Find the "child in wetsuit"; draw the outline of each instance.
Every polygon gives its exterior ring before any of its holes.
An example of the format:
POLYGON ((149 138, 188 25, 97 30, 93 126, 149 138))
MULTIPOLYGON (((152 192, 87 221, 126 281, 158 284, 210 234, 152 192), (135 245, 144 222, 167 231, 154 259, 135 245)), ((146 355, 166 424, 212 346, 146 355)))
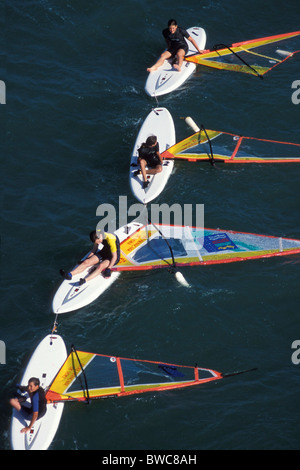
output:
POLYGON ((134 176, 138 176, 141 171, 144 181, 143 186, 144 190, 149 184, 147 180, 147 174, 156 174, 162 171, 162 166, 163 160, 160 154, 159 149, 159 144, 157 141, 157 137, 152 135, 148 137, 145 143, 142 143, 141 147, 138 150, 138 159, 141 169, 142 170, 137 170, 134 174, 134 176))

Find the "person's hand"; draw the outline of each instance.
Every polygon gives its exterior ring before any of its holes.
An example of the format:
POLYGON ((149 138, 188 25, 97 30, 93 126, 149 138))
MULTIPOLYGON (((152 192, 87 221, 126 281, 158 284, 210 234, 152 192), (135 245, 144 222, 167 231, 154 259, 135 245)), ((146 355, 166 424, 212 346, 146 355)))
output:
POLYGON ((22 433, 28 433, 26 432, 30 431, 30 427, 26 427, 22 429, 21 432, 22 433))

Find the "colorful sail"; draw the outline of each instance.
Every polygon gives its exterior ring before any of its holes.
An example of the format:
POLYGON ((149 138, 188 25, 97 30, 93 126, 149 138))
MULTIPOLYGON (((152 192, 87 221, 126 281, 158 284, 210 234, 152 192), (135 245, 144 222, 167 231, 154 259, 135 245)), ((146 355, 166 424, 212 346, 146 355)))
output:
POLYGON ((167 225, 150 224, 138 226, 121 244, 121 255, 119 263, 114 269, 118 271, 127 270, 147 270, 165 267, 202 265, 226 263, 262 258, 300 253, 300 240, 238 232, 218 229, 208 229, 197 227, 191 227, 167 225))
POLYGON ((185 139, 171 147, 163 154, 164 158, 173 158, 191 161, 217 161, 225 163, 300 163, 300 144, 295 143, 278 141, 248 137, 221 131, 211 130, 206 130, 202 127, 200 131, 185 139))
POLYGON ((227 46, 223 44, 214 46, 213 50, 207 50, 200 54, 184 57, 186 61, 219 69, 241 72, 254 75, 261 77, 275 67, 288 59, 300 51, 300 31, 261 38, 237 43, 227 46))
POLYGON ((52 383, 46 395, 48 402, 79 401, 87 402, 92 399, 113 396, 123 396, 152 391, 161 391, 186 387, 197 385, 221 379, 226 376, 214 370, 188 366, 182 366, 174 364, 117 357, 79 351, 73 349, 52 383))

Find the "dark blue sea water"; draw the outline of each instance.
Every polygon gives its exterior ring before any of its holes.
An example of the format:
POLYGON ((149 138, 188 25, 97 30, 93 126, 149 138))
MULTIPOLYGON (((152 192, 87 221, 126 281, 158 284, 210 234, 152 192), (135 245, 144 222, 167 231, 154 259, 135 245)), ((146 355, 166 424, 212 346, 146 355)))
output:
MULTIPOLYGON (((231 1, 128 0, 124 1, 82 0, 12 0, 3 7, 1 37, 1 77, 7 88, 6 105, 0 106, 2 199, 1 216, 1 312, 0 339, 6 343, 6 364, 0 365, 1 449, 8 449, 11 411, 7 403, 36 345, 51 331, 54 319, 51 307, 53 296, 60 283, 59 268, 73 265, 89 248, 88 232, 97 224, 96 207, 103 202, 118 206, 119 196, 128 196, 128 205, 135 203, 128 184, 129 159, 139 127, 156 102, 145 94, 146 68, 153 63, 164 46, 161 33, 170 17, 175 17, 182 27, 200 25, 207 31, 207 47, 220 42, 229 43, 297 30, 300 23, 299 0, 231 1)), ((108 292, 87 307, 59 318, 58 332, 64 339, 68 348, 73 342, 78 348, 101 353, 207 367, 225 372, 258 367, 257 371, 197 388, 94 402, 91 406, 67 404, 51 449, 145 450, 262 449, 299 449, 299 400, 300 366, 292 363, 292 342, 300 339, 299 318, 299 257, 281 258, 186 269, 183 274, 192 286, 187 292, 164 269, 148 274, 124 273, 108 292)), ((205 223, 207 227, 300 238, 299 215, 299 167, 295 165, 249 165, 212 167, 208 164, 176 163, 176 170, 156 203, 205 204, 205 223)), ((292 104, 292 82, 300 79, 299 54, 260 80, 255 77, 197 67, 197 71, 183 87, 158 101, 172 113, 178 142, 192 133, 181 117, 189 115, 207 127, 252 136, 300 143, 300 105, 292 104)))

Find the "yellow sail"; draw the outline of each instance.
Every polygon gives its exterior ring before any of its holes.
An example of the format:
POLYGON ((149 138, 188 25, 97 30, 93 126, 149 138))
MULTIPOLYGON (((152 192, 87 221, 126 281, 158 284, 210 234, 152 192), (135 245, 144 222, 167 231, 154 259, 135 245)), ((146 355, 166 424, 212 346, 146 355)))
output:
POLYGON ((91 399, 112 396, 121 396, 152 391, 160 391, 185 387, 204 383, 223 378, 222 374, 211 369, 165 363, 135 359, 131 359, 77 351, 74 347, 50 387, 46 395, 48 402, 73 401, 87 401, 91 399))
POLYGON ((255 75, 261 77, 269 71, 294 55, 300 51, 300 31, 297 31, 284 34, 266 37, 248 41, 237 43, 227 46, 225 44, 217 45, 211 50, 204 51, 203 53, 185 57, 185 61, 193 62, 197 64, 219 69, 234 71, 255 75), (282 47, 280 50, 278 46, 282 47))

